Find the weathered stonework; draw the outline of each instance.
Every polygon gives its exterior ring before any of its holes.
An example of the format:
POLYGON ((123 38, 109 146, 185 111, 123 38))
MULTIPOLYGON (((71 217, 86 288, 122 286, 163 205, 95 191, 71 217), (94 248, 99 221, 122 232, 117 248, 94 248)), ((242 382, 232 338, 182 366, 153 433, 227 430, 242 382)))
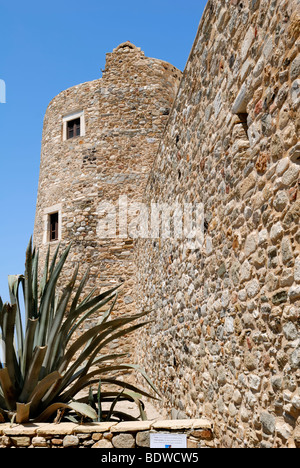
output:
POLYGON ((300 342, 299 327, 300 281, 299 277, 300 241, 299 221, 300 213, 299 177, 300 169, 299 130, 300 77, 299 0, 244 0, 208 0, 170 118, 149 178, 144 202, 169 203, 204 203, 204 242, 200 248, 188 249, 185 239, 140 239, 135 256, 138 264, 137 291, 140 306, 152 309, 153 323, 140 333, 137 360, 143 365, 163 394, 162 408, 168 412, 174 407, 192 417, 206 416, 214 421, 217 445, 224 447, 292 447, 299 443, 299 414, 300 342))

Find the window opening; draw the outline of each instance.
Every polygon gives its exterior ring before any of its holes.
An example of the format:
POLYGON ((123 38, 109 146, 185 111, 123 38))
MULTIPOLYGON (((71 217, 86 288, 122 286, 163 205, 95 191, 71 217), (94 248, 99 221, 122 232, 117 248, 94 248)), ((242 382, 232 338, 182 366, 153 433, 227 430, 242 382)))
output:
POLYGON ((77 136, 80 136, 80 118, 76 118, 78 119, 71 120, 67 122, 67 139, 70 139, 77 136))
POLYGON ((248 125, 247 123, 248 113, 238 113, 237 115, 240 121, 245 132, 245 135, 248 139, 248 125))
POLYGON ((58 212, 57 212, 49 215, 49 224, 50 238, 50 242, 58 240, 59 236, 59 229, 58 231, 59 219, 58 212))

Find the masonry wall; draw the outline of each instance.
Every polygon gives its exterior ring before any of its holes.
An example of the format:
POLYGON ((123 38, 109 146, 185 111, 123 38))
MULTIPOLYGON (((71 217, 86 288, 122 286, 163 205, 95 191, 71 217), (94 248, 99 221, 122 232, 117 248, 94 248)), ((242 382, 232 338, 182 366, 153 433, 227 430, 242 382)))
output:
MULTIPOLYGON (((72 241, 72 246, 68 261, 64 269, 61 284, 67 283, 76 265, 80 265, 80 279, 89 267, 90 277, 85 293, 94 288, 103 290, 124 282, 116 308, 117 313, 131 313, 135 306, 132 292, 135 269, 133 259, 133 239, 121 230, 118 221, 119 196, 127 196, 130 202, 140 200, 164 129, 178 88, 181 72, 166 62, 146 57, 143 51, 127 41, 107 55, 103 78, 75 86, 62 92, 49 103, 44 121, 39 184, 34 233, 34 245, 40 249, 40 263, 42 268, 49 245, 52 255, 60 242, 62 251, 72 241), (67 140, 64 132, 64 118, 79 112, 83 113, 85 133, 67 140), (103 203, 109 203, 116 212, 116 232, 106 238, 99 231, 99 221, 110 213, 103 209, 103 203), (59 241, 49 242, 49 215, 53 212, 59 212, 59 241)), ((126 352, 132 351, 132 342, 130 338, 122 350, 126 352)), ((91 317, 84 326, 90 327, 98 317, 91 317)), ((119 342, 113 342, 112 346, 119 349, 119 342)))
POLYGON ((299 391, 300 364, 299 329, 300 285, 300 232, 299 227, 300 205, 299 185, 300 157, 299 136, 300 70, 299 39, 300 23, 299 0, 218 0, 208 0, 173 109, 148 182, 144 200, 150 207, 151 201, 172 206, 176 203, 204 204, 204 240, 201 246, 190 248, 185 239, 140 239, 136 256, 138 265, 137 292, 140 306, 151 309, 154 322, 140 335, 137 360, 142 363, 163 395, 161 410, 169 412, 172 407, 183 411, 190 417, 206 416, 213 420, 216 444, 222 447, 266 447, 295 446, 299 431, 300 396, 299 391))
POLYGON ((91 424, 62 423, 58 424, 40 423, 25 425, 0 424, 0 448, 87 448, 110 449, 145 449, 150 448, 150 440, 151 434, 186 434, 187 449, 214 448, 213 424, 206 419, 186 420, 158 420, 142 421, 89 423, 91 424))

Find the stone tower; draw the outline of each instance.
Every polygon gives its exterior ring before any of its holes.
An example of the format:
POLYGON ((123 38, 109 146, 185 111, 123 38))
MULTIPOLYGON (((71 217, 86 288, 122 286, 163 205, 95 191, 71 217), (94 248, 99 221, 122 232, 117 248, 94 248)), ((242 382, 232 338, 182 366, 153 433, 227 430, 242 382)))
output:
POLYGON ((132 238, 117 235, 105 239, 98 236, 99 206, 104 200, 117 206, 120 195, 134 201, 140 201, 180 82, 181 72, 171 65, 163 61, 146 57, 143 51, 127 41, 108 54, 102 78, 75 86, 62 92, 51 101, 45 115, 42 141, 40 173, 34 232, 34 245, 39 248, 42 266, 49 245, 53 253, 60 241, 62 248, 72 241, 73 245, 64 274, 68 278, 79 261, 82 275, 90 267, 89 288, 106 288, 122 281, 126 282, 119 298, 118 310, 129 312, 134 310, 134 299, 132 295, 134 270, 132 238))

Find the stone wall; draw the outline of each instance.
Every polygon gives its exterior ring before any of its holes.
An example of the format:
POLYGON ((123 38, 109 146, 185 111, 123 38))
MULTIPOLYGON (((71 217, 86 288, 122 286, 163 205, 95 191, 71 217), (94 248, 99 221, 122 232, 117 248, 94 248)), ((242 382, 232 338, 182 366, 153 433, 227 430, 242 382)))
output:
POLYGON ((139 239, 136 256, 138 265, 137 292, 140 306, 152 309, 153 324, 140 334, 137 361, 142 363, 164 396, 162 407, 167 413, 173 407, 186 412, 189 417, 207 416, 214 421, 216 444, 223 447, 268 447, 295 446, 299 432, 300 397, 299 392, 300 365, 299 328, 300 284, 300 232, 299 227, 300 205, 299 185, 300 159, 299 135, 300 71, 300 23, 299 0, 208 0, 172 112, 149 179, 144 200, 150 206, 151 201, 170 206, 187 203, 204 205, 204 239, 201 245, 191 247, 184 238, 139 239))
POLYGON ((111 422, 84 424, 65 423, 55 424, 39 423, 27 425, 20 425, 0 424, 0 448, 89 448, 112 449, 130 449, 141 448, 146 449, 150 447, 150 433, 157 433, 162 434, 166 433, 187 434, 187 448, 191 449, 204 448, 214 448, 213 433, 213 427, 210 421, 202 419, 200 420, 178 420, 174 421, 162 420, 127 422, 119 423, 111 422))

